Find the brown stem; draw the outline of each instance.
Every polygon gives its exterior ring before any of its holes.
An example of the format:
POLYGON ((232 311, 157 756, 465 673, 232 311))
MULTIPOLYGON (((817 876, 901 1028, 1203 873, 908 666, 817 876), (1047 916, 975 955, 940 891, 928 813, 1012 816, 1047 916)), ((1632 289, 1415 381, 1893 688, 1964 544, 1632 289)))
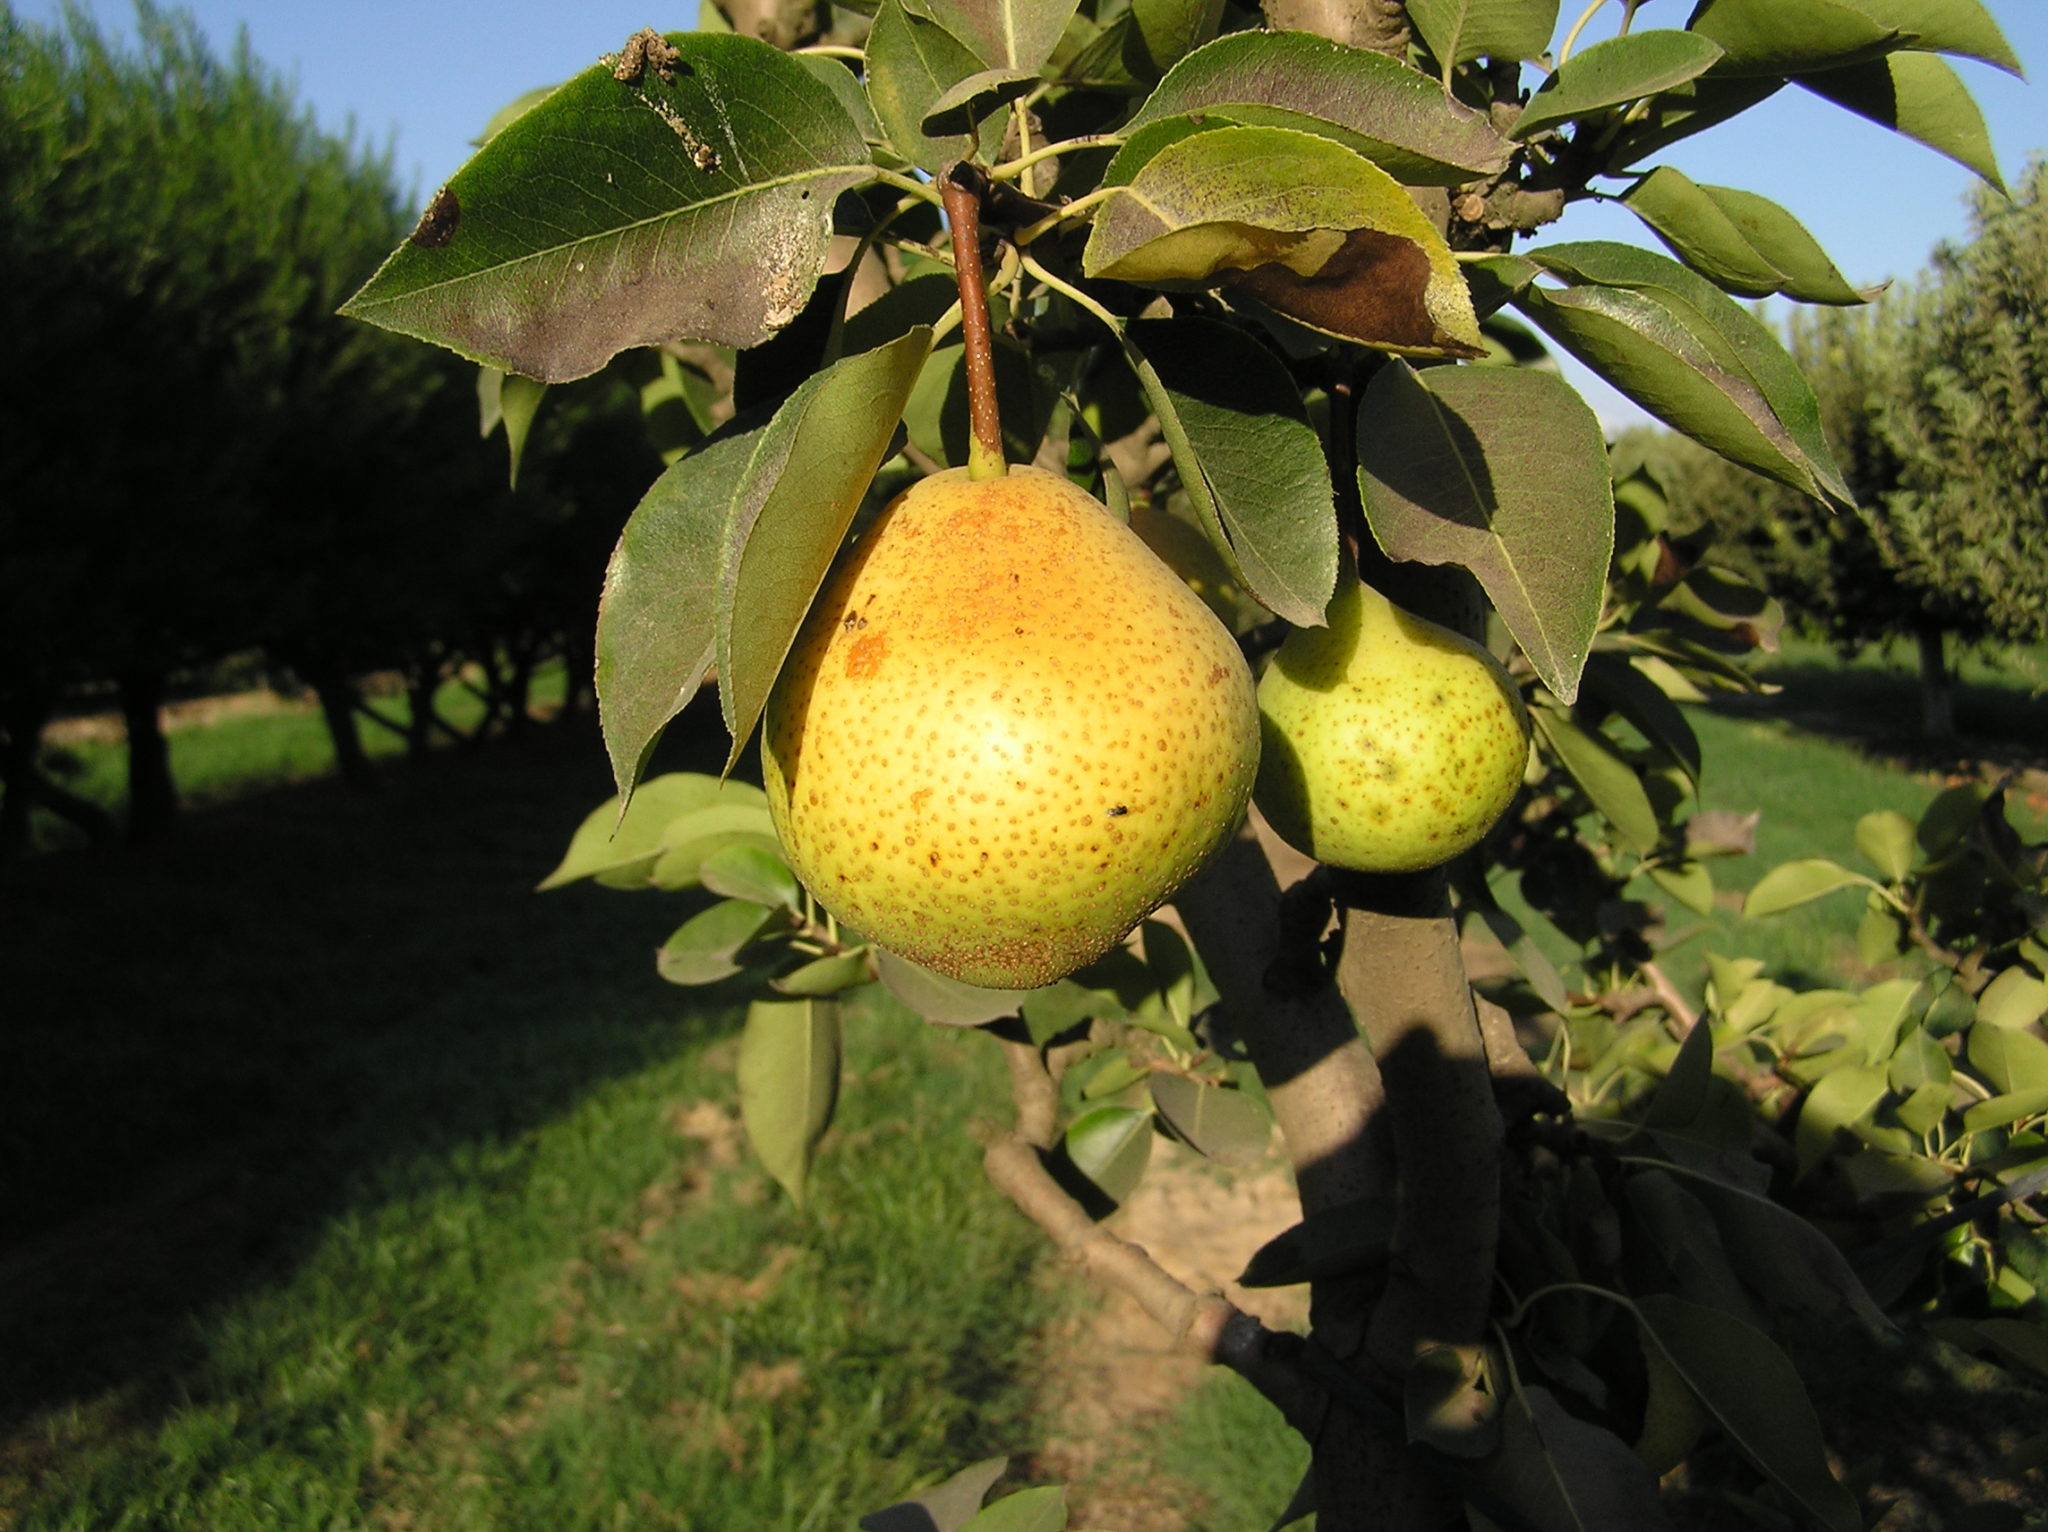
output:
POLYGON ((980 178, 963 172, 958 163, 946 167, 938 182, 949 224, 961 305, 965 373, 969 404, 970 430, 968 473, 973 480, 1001 478, 1006 472, 993 362, 993 346, 980 250, 980 178))

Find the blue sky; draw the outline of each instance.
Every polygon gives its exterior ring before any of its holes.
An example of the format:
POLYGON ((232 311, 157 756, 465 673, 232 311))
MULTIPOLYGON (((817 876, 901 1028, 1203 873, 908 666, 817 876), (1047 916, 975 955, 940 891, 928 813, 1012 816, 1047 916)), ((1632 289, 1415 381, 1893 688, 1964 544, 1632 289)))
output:
MULTIPOLYGON (((244 26, 258 55, 284 73, 329 128, 353 127, 366 142, 393 147, 399 172, 421 202, 467 158, 470 140, 503 102, 582 69, 646 24, 669 30, 693 24, 695 5, 617 0, 193 0, 188 6, 216 47, 225 50, 244 26)), ((1973 175, 1946 159, 1797 89, 1787 89, 1739 119, 1674 148, 1661 158, 1698 181, 1742 187, 1772 198, 1799 215, 1851 281, 1861 286, 1914 275, 1937 243, 1966 233, 1965 194, 1973 175)), ((2048 137, 2048 0, 1987 0, 2035 85, 1965 59, 1955 63, 1983 106, 2001 166, 2010 182, 2048 137)), ((1616 207, 1577 206, 1550 237, 1616 239, 1655 245, 1634 216, 1616 207)), ((1643 418, 1633 407, 1572 365, 1566 371, 1613 425, 1643 418)), ((1691 7, 1683 0, 1651 0, 1639 16, 1642 25, 1680 24, 1691 7)), ((133 12, 125 0, 88 0, 87 6, 109 29, 122 29, 133 12)), ((47 20, 59 13, 58 0, 19 0, 17 14, 47 20)), ((1597 22, 1579 46, 1604 34, 1597 22)), ((1607 6, 1607 31, 1620 6, 1607 6)))

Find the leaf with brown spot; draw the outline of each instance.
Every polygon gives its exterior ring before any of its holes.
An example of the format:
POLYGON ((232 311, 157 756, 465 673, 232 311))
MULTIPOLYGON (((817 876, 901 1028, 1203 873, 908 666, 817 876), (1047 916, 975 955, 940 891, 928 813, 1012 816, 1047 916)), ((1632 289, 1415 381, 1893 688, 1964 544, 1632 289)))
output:
POLYGON ((742 347, 758 344, 798 314, 824 267, 836 196, 873 175, 870 149, 835 93, 800 63, 751 37, 672 33, 670 66, 623 81, 604 63, 588 68, 502 128, 438 194, 419 226, 341 311, 350 316, 448 347, 476 361, 554 383, 585 376, 629 347, 692 339, 742 347))
POLYGON ((1472 357, 1485 354, 1465 279, 1438 231, 1399 183, 1371 161, 1329 138, 1288 128, 1223 126, 1176 138, 1162 130, 1143 147, 1159 146, 1147 157, 1121 154, 1104 178, 1122 187, 1098 215, 1082 260, 1086 274, 1151 285, 1230 286, 1292 319, 1332 335, 1401 354, 1472 357))

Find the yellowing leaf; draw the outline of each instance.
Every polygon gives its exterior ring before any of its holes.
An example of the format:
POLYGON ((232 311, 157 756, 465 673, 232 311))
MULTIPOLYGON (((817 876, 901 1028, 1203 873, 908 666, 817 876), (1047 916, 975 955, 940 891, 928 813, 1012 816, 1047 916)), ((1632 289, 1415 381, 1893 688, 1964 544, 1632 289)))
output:
POLYGON ((1130 177, 1097 218, 1082 260, 1087 275, 1148 284, 1226 285, 1311 328, 1399 354, 1474 357, 1485 353, 1464 279, 1440 234, 1399 183, 1373 163, 1335 141, 1287 128, 1227 126, 1177 139, 1136 166, 1113 166, 1113 173, 1130 177))

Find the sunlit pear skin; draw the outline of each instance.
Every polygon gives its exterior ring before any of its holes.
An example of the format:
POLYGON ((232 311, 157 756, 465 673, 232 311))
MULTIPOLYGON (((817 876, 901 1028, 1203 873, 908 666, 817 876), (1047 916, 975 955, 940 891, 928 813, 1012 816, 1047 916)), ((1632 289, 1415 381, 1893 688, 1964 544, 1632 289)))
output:
POLYGON ((1439 865, 1475 845, 1509 806, 1524 775, 1531 727, 1520 695, 1504 668, 1483 647, 1450 630, 1402 611, 1372 588, 1350 580, 1331 603, 1326 629, 1298 628, 1286 638, 1258 685, 1264 748, 1255 796, 1262 813, 1285 841, 1327 865, 1365 872, 1412 872, 1439 865))
POLYGON ((959 469, 936 474, 899 496, 856 543, 815 602, 768 701, 763 736, 764 788, 786 854, 808 889, 842 922, 910 960, 965 982, 1005 990, 1046 985, 1100 956, 1176 890, 1231 833, 1245 809, 1258 766, 1259 732, 1253 679, 1235 641, 1199 598, 1099 503, 1058 475, 1022 467, 976 482, 959 469))

